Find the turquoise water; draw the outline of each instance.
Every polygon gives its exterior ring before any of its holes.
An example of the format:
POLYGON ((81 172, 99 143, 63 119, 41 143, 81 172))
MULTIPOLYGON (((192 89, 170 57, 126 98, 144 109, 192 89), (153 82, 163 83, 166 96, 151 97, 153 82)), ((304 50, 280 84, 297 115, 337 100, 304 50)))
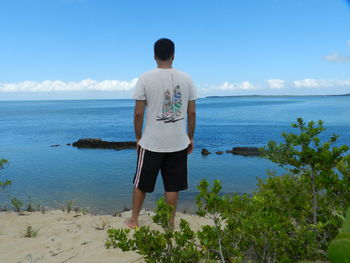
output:
MULTIPOLYGON (((29 195, 34 203, 56 208, 70 200, 97 213, 112 213, 131 203, 132 180, 136 164, 136 153, 133 149, 120 151, 92 149, 79 149, 65 145, 81 138, 101 138, 105 140, 122 141, 133 140, 133 100, 78 100, 76 101, 14 101, 0 102, 0 158, 7 158, 11 164, 0 173, 12 180, 13 185, 0 193, 0 205, 9 205, 10 198, 17 197, 26 203, 29 195), (58 143, 60 147, 49 147, 58 143)), ((197 103, 197 122, 195 150, 189 157, 189 189, 181 194, 180 209, 191 210, 197 192, 196 187, 202 178, 210 180, 221 179, 224 192, 251 192, 256 188, 256 176, 264 177, 266 169, 277 168, 274 164, 267 160, 256 157, 245 157, 228 154, 219 155, 213 154, 205 157, 200 154, 201 148, 205 147, 211 151, 226 150, 236 146, 263 146, 270 140, 281 141, 281 131, 293 131, 289 124, 301 116, 305 121, 323 119, 327 129, 325 137, 335 133, 340 135, 339 144, 350 144, 350 96, 326 96, 324 97, 247 97, 199 99, 197 103)), ((162 181, 159 176, 155 192, 147 196, 145 208, 152 208, 154 201, 163 195, 162 181)))

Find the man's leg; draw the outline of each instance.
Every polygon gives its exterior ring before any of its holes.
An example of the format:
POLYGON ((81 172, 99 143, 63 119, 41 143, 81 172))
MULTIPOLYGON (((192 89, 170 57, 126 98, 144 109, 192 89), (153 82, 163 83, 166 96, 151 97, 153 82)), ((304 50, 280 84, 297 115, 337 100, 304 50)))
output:
POLYGON ((130 218, 126 221, 126 223, 129 228, 133 228, 138 227, 138 219, 146 194, 146 193, 135 187, 134 186, 133 193, 132 210, 132 214, 130 218))
POLYGON ((169 226, 172 230, 174 227, 174 222, 176 211, 177 203, 179 195, 179 192, 165 192, 165 199, 166 203, 172 207, 173 208, 173 212, 170 218, 169 222, 169 226))
POLYGON ((167 153, 166 156, 165 161, 161 169, 164 184, 165 192, 165 199, 167 204, 173 207, 173 212, 169 221, 169 226, 174 229, 174 220, 176 212, 177 203, 179 195, 179 191, 187 189, 188 185, 187 180, 187 158, 188 152, 186 148, 184 150, 176 152, 167 153))
POLYGON ((134 187, 133 191, 132 212, 131 218, 125 222, 131 228, 135 228, 138 224, 138 218, 147 192, 153 192, 159 170, 162 162, 163 156, 161 153, 153 152, 144 149, 140 147, 138 155, 136 171, 133 181, 134 187))

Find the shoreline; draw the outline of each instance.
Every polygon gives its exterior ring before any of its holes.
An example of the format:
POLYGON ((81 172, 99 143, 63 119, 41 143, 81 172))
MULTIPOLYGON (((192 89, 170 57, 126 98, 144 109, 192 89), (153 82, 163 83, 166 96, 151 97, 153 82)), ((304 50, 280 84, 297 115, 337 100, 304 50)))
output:
MULTIPOLYGON (((108 215, 112 216, 130 211, 132 203, 132 196, 130 193, 130 202, 113 203, 113 209, 105 206, 92 206, 83 202, 72 199, 59 202, 54 200, 46 203, 37 200, 31 195, 31 199, 25 198, 19 198, 16 196, 22 203, 22 207, 19 207, 21 213, 27 213, 40 212, 44 214, 49 211, 53 211, 55 210, 65 212, 68 208, 71 212, 82 213, 101 216, 108 215)), ((200 191, 196 192, 181 193, 177 207, 177 212, 186 214, 195 215, 197 210, 196 197, 199 193, 200 191)), ((156 207, 156 203, 160 198, 164 196, 164 192, 160 192, 158 193, 153 193, 146 197, 142 209, 148 212, 152 212, 156 207)), ((16 208, 11 202, 13 195, 10 195, 6 198, 0 199, 0 213, 5 212, 17 212, 16 208)), ((223 192, 226 194, 237 193, 235 192, 223 192)))
MULTIPOLYGON (((104 245, 107 234, 107 229, 112 228, 125 228, 124 222, 130 215, 131 211, 122 212, 116 216, 108 215, 98 215, 80 212, 64 212, 60 210, 49 210, 44 213, 40 212, 25 212, 21 213, 4 211, 0 212, 0 262, 15 262, 19 263, 36 262, 78 262, 90 263, 97 262, 101 263, 108 262, 135 262, 143 262, 142 256, 134 252, 123 252, 119 249, 106 249, 104 245), (29 225, 34 231, 38 230, 36 237, 23 237, 29 225)), ((181 218, 187 220, 193 229, 199 229, 201 225, 210 224, 210 219, 204 218, 194 215, 177 212, 175 220, 175 229, 177 229, 181 218)), ((140 226, 150 226, 151 229, 161 229, 156 224, 152 223, 153 211, 142 210, 139 219, 140 226)))

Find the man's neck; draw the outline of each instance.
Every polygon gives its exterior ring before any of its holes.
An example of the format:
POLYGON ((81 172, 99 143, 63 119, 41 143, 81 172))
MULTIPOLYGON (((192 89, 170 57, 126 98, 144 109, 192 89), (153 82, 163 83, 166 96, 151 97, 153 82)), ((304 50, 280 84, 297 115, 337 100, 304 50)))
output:
POLYGON ((170 69, 172 68, 173 60, 171 59, 163 61, 158 59, 156 59, 157 64, 157 68, 164 69, 170 69))
POLYGON ((171 69, 172 67, 171 63, 170 65, 168 64, 159 64, 158 62, 157 67, 157 68, 164 69, 171 69))

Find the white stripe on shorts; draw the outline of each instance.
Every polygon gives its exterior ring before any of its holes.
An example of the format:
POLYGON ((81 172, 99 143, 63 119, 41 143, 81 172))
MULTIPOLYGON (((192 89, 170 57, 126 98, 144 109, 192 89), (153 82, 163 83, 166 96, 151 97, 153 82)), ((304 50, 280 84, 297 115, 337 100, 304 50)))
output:
POLYGON ((142 169, 144 157, 145 149, 141 148, 140 152, 140 156, 139 159, 137 172, 134 185, 135 185, 136 189, 138 186, 139 182, 142 169))

